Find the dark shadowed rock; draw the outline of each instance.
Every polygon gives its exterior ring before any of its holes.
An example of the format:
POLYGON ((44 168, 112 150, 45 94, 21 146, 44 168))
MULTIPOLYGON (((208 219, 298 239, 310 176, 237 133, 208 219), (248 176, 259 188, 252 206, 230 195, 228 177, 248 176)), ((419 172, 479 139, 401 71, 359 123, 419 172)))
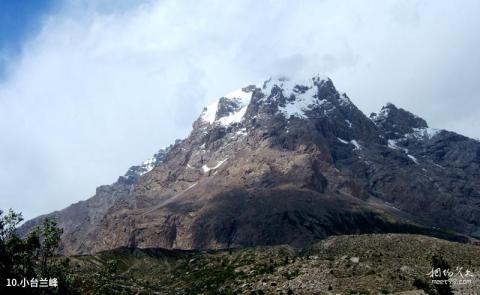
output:
POLYGON ((410 133, 414 132, 415 129, 428 127, 427 122, 423 119, 401 108, 397 108, 394 104, 389 103, 381 109, 378 115, 373 112, 370 116, 373 122, 383 130, 388 138, 398 138, 410 133))

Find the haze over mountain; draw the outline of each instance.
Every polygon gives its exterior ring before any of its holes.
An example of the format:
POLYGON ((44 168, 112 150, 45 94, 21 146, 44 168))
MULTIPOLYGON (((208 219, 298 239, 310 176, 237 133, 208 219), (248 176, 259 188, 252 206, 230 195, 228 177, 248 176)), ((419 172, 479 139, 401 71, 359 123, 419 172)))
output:
POLYGON ((294 77, 273 77, 261 83, 243 87, 226 95, 204 109, 188 137, 160 151, 141 165, 132 167, 113 184, 99 187, 93 197, 24 224, 20 230, 24 233, 46 216, 56 217, 64 231, 62 239, 64 254, 92 253, 124 246, 146 248, 204 249, 283 244, 304 246, 330 235, 377 232, 421 233, 464 241, 480 236, 480 142, 452 132, 430 128, 425 120, 392 104, 385 105, 378 114, 364 115, 345 93, 338 92, 330 78, 315 75, 310 79, 298 80, 294 77))

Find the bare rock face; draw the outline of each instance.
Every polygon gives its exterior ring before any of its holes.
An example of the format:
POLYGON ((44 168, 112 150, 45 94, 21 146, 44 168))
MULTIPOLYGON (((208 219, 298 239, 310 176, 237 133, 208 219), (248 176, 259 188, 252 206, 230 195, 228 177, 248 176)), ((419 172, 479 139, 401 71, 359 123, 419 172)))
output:
POLYGON ((417 129, 422 129, 428 127, 427 122, 423 119, 403 109, 397 108, 394 104, 389 103, 381 109, 378 115, 374 113, 371 114, 370 117, 374 123, 384 131, 385 135, 389 138, 395 138, 402 137, 406 134, 412 133, 417 129))
MULTIPOLYGON (((204 249, 281 244, 304 246, 329 235, 383 232, 412 232, 454 238, 480 237, 480 142, 451 132, 429 128, 424 120, 391 104, 385 106, 379 114, 368 118, 353 104, 345 93, 338 92, 330 79, 316 76, 303 82, 283 77, 269 79, 260 85, 251 85, 230 93, 204 109, 201 115, 193 124, 193 130, 188 137, 161 151, 140 166, 134 166, 114 184, 97 188, 96 196, 49 215, 56 217, 63 228, 63 251, 67 254, 91 253, 123 246, 146 248, 204 249), (443 229, 458 232, 457 236, 448 235, 443 229)), ((46 216, 41 216, 26 223, 19 231, 25 232, 46 216)))

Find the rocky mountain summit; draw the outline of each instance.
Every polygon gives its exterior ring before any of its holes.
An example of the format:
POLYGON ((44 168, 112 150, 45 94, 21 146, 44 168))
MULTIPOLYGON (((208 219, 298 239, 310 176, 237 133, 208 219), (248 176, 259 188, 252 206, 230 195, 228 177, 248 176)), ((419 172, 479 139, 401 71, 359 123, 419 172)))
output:
POLYGON ((429 128, 425 120, 389 103, 377 114, 366 116, 354 105, 346 94, 339 92, 329 78, 316 76, 304 81, 281 77, 272 78, 260 84, 247 86, 226 95, 204 109, 188 137, 157 153, 152 159, 130 169, 113 184, 99 187, 92 198, 25 223, 19 230, 25 232, 46 216, 55 217, 63 229, 63 251, 67 254, 81 254, 122 247, 184 249, 212 249, 249 246, 285 244, 303 246, 332 235, 345 234, 387 232, 419 233, 466 241, 480 236, 480 142, 452 132, 429 128))

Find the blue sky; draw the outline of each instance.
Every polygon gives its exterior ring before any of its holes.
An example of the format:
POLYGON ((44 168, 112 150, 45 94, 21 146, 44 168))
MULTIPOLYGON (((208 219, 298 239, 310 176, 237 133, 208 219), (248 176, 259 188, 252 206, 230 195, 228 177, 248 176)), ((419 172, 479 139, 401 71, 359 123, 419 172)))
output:
POLYGON ((4 72, 0 84, 0 208, 13 208, 29 218, 63 208, 72 203, 91 197, 99 185, 112 183, 132 165, 140 163, 158 150, 187 135, 204 105, 237 88, 267 79, 271 75, 305 76, 322 73, 331 77, 339 90, 346 92, 355 104, 367 114, 379 110, 386 102, 392 102, 426 119, 432 127, 448 129, 480 139, 480 66, 479 1, 397 0, 307 0, 303 1, 263 0, 222 1, 218 0, 97 0, 46 1, 42 0, 0 0, 0 61, 0 72, 4 72))
POLYGON ((55 1, 51 0, 5 0, 0 2, 0 57, 4 55, 4 58, 0 58, 0 79, 4 77, 5 73, 5 67, 7 63, 7 58, 10 59, 14 58, 20 54, 22 46, 24 40, 35 35, 41 29, 42 19, 54 11, 55 5, 55 1))

